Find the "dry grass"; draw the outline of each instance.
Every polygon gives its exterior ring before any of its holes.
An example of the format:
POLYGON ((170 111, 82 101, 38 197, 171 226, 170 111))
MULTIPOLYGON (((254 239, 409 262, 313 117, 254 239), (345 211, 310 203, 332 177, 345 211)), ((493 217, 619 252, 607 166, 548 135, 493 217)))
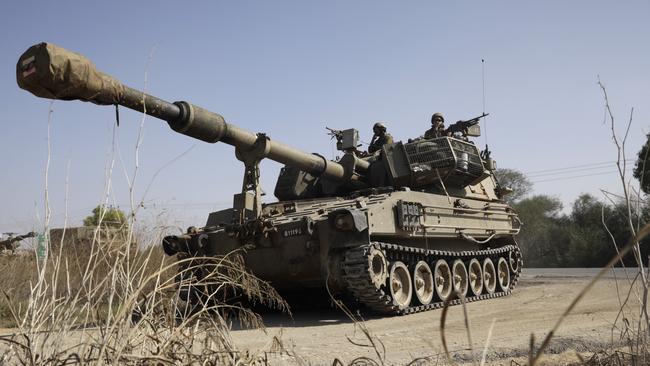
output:
POLYGON ((64 248, 41 263, 31 255, 1 262, 15 272, 13 286, 24 282, 24 286, 4 291, 4 307, 17 329, 14 334, 0 337, 1 362, 28 365, 81 364, 141 364, 146 361, 161 364, 189 364, 193 362, 211 362, 221 364, 237 363, 242 360, 229 336, 230 321, 235 320, 250 326, 263 326, 259 316, 240 303, 236 303, 222 294, 235 294, 244 299, 287 310, 286 304, 269 285, 251 275, 243 266, 238 253, 216 258, 191 258, 175 261, 166 260, 157 245, 145 250, 135 250, 133 242, 113 243, 100 243, 98 233, 92 242, 80 251, 76 248, 64 248), (190 307, 178 297, 181 288, 202 294, 200 303, 190 307), (175 275, 177 267, 183 268, 180 275, 175 275))
MULTIPOLYGON (((119 235, 107 235, 98 228, 85 240, 66 240, 73 232, 64 230, 50 239, 47 259, 38 260, 33 252, 23 256, 0 258, 0 270, 10 274, 3 283, 0 310, 5 325, 16 327, 13 333, 0 337, 0 364, 42 365, 109 364, 238 364, 254 362, 265 355, 240 355, 228 335, 233 319, 249 326, 262 326, 261 318, 247 307, 245 303, 259 303, 288 311, 287 305, 272 287, 252 275, 245 269, 237 252, 222 257, 206 258, 166 258, 159 247, 164 230, 142 236, 135 232, 137 211, 142 204, 136 200, 133 192, 137 173, 140 138, 135 151, 135 170, 128 180, 131 206, 127 225, 118 229, 119 235), (186 301, 186 293, 193 294, 190 302, 186 301)), ((48 116, 48 156, 45 172, 45 232, 49 234, 49 212, 47 179, 51 152, 49 134, 53 109, 51 104, 48 116)), ((116 146, 114 132, 112 160, 107 164, 105 206, 112 194, 111 184, 116 146)), ((98 227, 102 227, 104 216, 100 215, 98 227)))
MULTIPOLYGON (((64 283, 71 288, 80 288, 87 287, 90 278, 104 278, 109 275, 116 261, 120 260, 121 250, 125 239, 124 235, 111 236, 103 235, 101 229, 97 236, 84 239, 65 238, 60 236, 51 239, 57 244, 52 246, 51 253, 46 263, 38 263, 34 250, 19 250, 16 255, 6 255, 0 256, 0 273, 10 274, 5 277, 0 285, 0 289, 3 295, 0 299, 0 309, 7 309, 5 313, 0 315, 0 321, 3 327, 17 326, 16 320, 8 310, 13 307, 21 317, 27 307, 32 296, 32 286, 38 282, 40 276, 50 279, 54 283, 60 284, 64 283), (63 247, 58 251, 59 245, 63 247), (92 241, 97 241, 95 246, 92 241)), ((160 267, 160 263, 169 263, 171 258, 165 258, 163 251, 159 246, 154 246, 146 250, 138 250, 135 245, 131 245, 131 256, 136 266, 146 266, 142 270, 148 273, 153 273, 160 267)), ((68 288, 59 285, 55 296, 60 297, 69 295, 68 288)), ((160 275, 167 278, 173 276, 173 270, 160 275)), ((106 299, 96 299, 100 302, 106 302, 106 299)), ((100 293, 105 291, 95 291, 100 293)))

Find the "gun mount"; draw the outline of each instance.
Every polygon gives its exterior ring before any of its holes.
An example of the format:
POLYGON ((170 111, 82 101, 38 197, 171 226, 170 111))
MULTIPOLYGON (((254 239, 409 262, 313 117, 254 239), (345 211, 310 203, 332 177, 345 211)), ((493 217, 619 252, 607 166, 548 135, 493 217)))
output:
MULTIPOLYGON (((457 305, 460 301, 453 296, 466 296, 470 302, 509 294, 516 284, 522 265, 521 256, 514 238, 521 226, 517 214, 502 200, 492 171, 494 164, 486 150, 482 154, 472 142, 454 137, 442 137, 383 145, 379 154, 361 157, 357 150, 357 130, 330 130, 344 156, 337 161, 329 161, 320 155, 304 152, 270 138, 266 134, 250 132, 226 121, 222 116, 184 101, 171 103, 129 87, 99 70, 85 57, 50 44, 42 43, 30 48, 19 58, 16 71, 18 85, 39 97, 90 102, 101 105, 120 105, 166 121, 174 131, 210 143, 221 142, 234 146, 236 157, 246 165, 241 193, 235 195, 233 208, 210 213, 204 227, 190 227, 185 235, 169 236, 162 241, 166 254, 201 257, 224 255, 242 247, 246 248, 245 263, 255 275, 270 282, 281 292, 294 292, 327 287, 334 292, 344 293, 374 311, 392 314, 403 314, 439 308, 444 302, 457 305), (274 192, 279 201, 262 205, 258 164, 264 157, 285 164, 280 173, 274 192)), ((178 293, 189 309, 216 298, 183 282, 178 293)), ((467 137, 483 116, 453 125, 467 137)), ((194 266, 191 275, 198 279, 206 277, 204 269, 194 266)))

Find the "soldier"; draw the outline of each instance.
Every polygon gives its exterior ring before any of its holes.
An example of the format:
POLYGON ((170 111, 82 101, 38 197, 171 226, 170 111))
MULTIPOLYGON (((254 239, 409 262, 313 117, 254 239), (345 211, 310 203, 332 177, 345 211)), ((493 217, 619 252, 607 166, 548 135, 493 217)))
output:
POLYGON ((386 127, 381 123, 379 122, 374 124, 373 129, 374 134, 368 148, 368 153, 371 155, 381 150, 382 146, 386 144, 392 144, 393 140, 392 136, 386 132, 386 127))
POLYGON ((424 139, 431 139, 446 136, 451 136, 451 133, 446 131, 444 124, 444 116, 440 113, 434 113, 431 118, 431 128, 425 132, 424 139))

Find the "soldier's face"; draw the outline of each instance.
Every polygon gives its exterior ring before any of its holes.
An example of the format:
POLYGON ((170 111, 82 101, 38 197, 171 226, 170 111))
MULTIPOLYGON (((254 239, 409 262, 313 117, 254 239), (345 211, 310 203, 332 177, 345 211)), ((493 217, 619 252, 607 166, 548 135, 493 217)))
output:
POLYGON ((438 127, 442 126, 444 122, 443 121, 441 118, 437 117, 433 119, 434 124, 433 122, 434 127, 438 127))

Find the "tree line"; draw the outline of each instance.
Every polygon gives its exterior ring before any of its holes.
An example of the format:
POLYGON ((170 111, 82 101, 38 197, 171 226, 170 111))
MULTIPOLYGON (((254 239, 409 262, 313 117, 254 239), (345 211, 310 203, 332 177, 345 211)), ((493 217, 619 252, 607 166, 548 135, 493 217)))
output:
MULTIPOLYGON (((514 192, 505 198, 513 207, 524 224, 517 238, 522 251, 524 262, 527 267, 602 267, 630 240, 632 231, 630 225, 641 226, 650 221, 650 204, 638 197, 632 199, 630 211, 626 200, 616 196, 608 202, 600 200, 590 194, 582 194, 572 203, 569 212, 563 211, 563 205, 558 198, 542 194, 530 195, 532 191, 532 184, 523 173, 510 169, 498 169, 495 173, 500 184, 511 187, 514 192)), ((647 265, 650 247, 641 242, 641 259, 647 265)), ((623 263, 627 266, 637 266, 633 253, 624 258, 623 263)), ((646 192, 650 191, 650 183, 644 188, 642 183, 642 190, 646 192)), ((647 157, 644 150, 638 154, 647 157)))

